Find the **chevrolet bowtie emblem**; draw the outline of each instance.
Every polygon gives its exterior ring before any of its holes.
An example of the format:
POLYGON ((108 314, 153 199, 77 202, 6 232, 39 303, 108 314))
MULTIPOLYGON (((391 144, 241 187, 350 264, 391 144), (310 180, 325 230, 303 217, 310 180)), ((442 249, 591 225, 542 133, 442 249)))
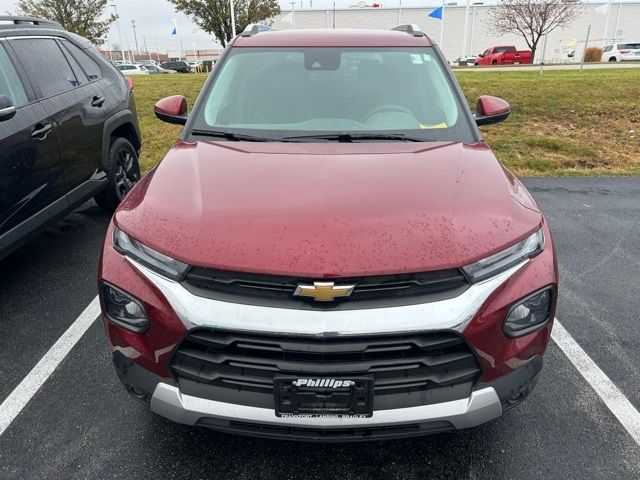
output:
POLYGON ((313 285, 298 284, 298 285, 294 293, 295 296, 310 297, 319 302, 328 302, 332 301, 336 298, 346 297, 350 296, 356 285, 340 285, 336 286, 333 282, 314 282, 313 285))

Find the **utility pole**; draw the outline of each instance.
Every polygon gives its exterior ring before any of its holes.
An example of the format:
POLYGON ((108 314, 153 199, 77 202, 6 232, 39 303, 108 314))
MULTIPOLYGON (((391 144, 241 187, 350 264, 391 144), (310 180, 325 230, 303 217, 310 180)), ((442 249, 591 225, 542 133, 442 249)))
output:
POLYGON ((135 53, 137 54, 139 53, 139 49, 138 44, 136 30, 136 25, 135 20, 132 19, 131 22, 132 27, 134 35, 135 47, 136 48, 135 53))
POLYGON ((143 40, 144 48, 145 52, 148 57, 148 60, 152 60, 150 51, 148 50, 146 42, 146 36, 143 36, 143 40))
POLYGON ((398 18, 398 25, 401 25, 402 23, 402 19, 401 21, 402 15, 402 0, 399 0, 398 18))
MULTIPOLYGON (((125 59, 124 45, 122 39, 122 34, 120 26, 119 19, 116 19, 116 25, 118 32, 120 47, 122 56, 122 60, 123 64, 126 60, 125 59)), ((117 6, 115 3, 109 5, 114 9, 115 16, 118 17, 117 6)))

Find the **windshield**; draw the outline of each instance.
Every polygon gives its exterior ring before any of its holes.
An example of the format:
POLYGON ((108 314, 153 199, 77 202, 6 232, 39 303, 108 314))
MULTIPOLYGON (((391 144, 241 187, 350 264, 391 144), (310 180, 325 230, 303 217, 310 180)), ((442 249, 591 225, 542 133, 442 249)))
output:
POLYGON ((204 95, 191 127, 197 132, 217 131, 249 133, 271 139, 300 136, 310 137, 313 132, 325 135, 332 133, 339 134, 388 133, 411 135, 425 141, 432 140, 473 141, 473 135, 443 68, 431 48, 314 48, 237 48, 230 51, 210 88, 204 95))

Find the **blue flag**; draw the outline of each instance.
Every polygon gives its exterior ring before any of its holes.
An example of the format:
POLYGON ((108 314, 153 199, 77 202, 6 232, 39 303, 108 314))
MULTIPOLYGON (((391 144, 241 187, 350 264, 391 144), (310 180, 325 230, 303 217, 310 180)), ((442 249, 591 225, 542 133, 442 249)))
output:
POLYGON ((174 29, 172 31, 171 35, 177 35, 177 29, 175 26, 174 29))
POLYGON ((434 10, 429 14, 429 17, 442 20, 443 16, 443 7, 441 6, 434 10))

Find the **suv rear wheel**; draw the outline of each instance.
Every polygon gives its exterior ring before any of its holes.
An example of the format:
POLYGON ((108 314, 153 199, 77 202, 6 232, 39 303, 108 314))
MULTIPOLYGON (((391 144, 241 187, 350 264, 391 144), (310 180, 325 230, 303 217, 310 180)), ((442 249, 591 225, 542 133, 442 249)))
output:
POLYGON ((138 161, 138 156, 135 148, 126 138, 118 137, 113 140, 110 147, 109 154, 105 161, 104 167, 108 178, 108 185, 106 189, 94 197, 97 204, 103 209, 109 212, 113 212, 117 207, 128 192, 140 178, 140 169, 138 161))

